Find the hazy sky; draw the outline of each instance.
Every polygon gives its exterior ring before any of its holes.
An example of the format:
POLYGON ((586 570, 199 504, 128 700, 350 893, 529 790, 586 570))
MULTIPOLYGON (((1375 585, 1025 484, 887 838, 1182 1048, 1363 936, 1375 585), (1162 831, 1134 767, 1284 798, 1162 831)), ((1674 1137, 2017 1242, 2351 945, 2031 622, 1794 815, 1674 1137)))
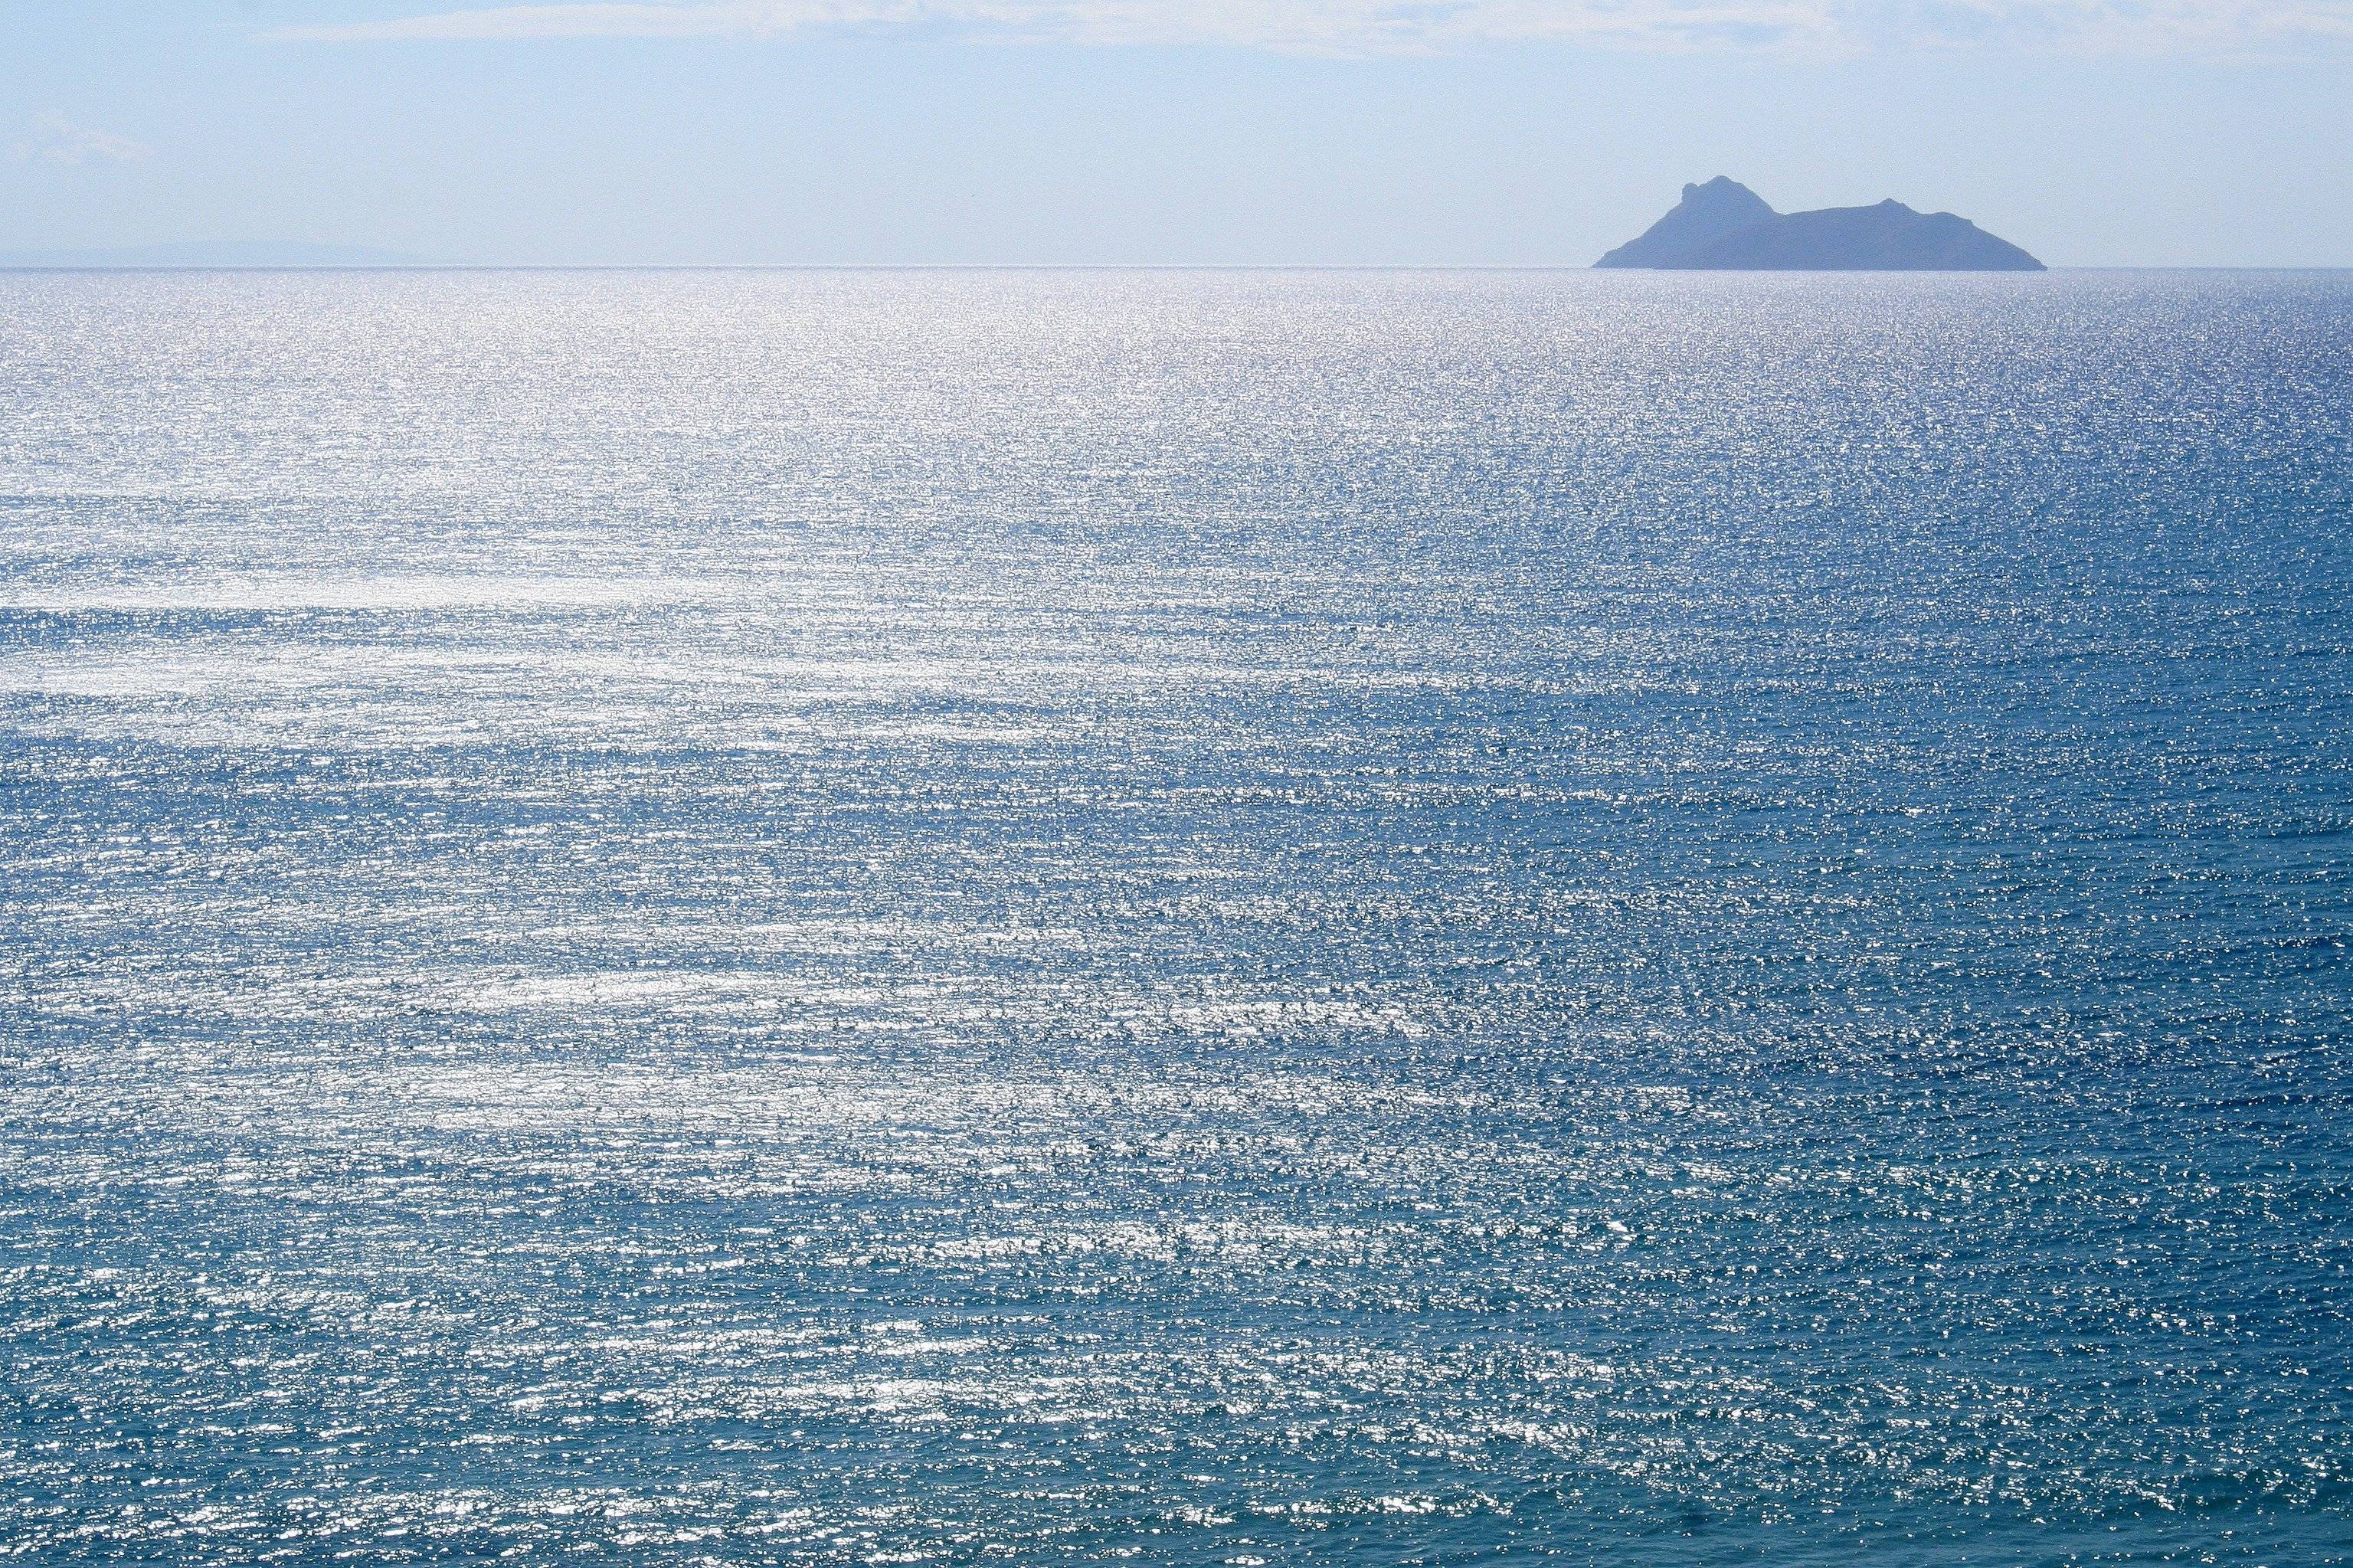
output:
POLYGON ((1783 208, 1900 199, 1962 213, 2058 264, 2353 265, 2353 0, 765 0, 491 5, 475 0, 0 0, 0 252, 206 240, 290 240, 388 248, 439 260, 499 261, 1583 263, 1649 224, 1689 181, 1728 173, 1783 208))

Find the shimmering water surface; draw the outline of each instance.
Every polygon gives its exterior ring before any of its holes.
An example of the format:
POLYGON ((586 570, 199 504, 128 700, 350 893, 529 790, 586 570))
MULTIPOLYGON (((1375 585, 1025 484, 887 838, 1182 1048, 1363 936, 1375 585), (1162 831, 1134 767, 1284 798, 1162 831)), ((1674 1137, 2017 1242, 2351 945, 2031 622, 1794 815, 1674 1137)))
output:
POLYGON ((37 1563, 2353 1563, 2353 275, 1930 277, 796 273, 0 276, 0 1549, 37 1563))

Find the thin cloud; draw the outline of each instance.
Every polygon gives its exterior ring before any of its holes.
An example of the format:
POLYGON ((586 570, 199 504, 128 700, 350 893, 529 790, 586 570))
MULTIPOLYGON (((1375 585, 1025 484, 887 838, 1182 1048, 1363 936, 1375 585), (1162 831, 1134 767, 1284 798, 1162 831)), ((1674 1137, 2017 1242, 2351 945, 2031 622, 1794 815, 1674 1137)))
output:
POLYGON ((136 141, 100 130, 78 126, 56 115, 44 115, 35 120, 30 136, 15 143, 14 153, 17 162, 44 162, 70 166, 99 163, 134 162, 151 156, 151 149, 136 141))
POLYGON ((596 0, 592 3, 489 5, 356 23, 280 29, 273 37, 322 41, 498 40, 572 37, 774 37, 807 32, 877 32, 1111 45, 1196 44, 1351 54, 1440 51, 1488 43, 1549 40, 1640 48, 1791 46, 1848 49, 1977 45, 2126 53, 2212 53, 2353 46, 2353 0, 596 0))

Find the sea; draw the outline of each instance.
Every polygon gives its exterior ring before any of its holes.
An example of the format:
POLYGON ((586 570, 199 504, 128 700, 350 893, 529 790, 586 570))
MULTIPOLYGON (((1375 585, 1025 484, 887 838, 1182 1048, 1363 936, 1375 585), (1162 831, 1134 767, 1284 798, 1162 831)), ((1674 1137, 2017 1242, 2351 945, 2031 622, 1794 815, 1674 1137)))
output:
POLYGON ((438 271, 0 274, 0 1558, 34 1564, 2016 1565, 2353 1563, 2353 272, 1752 276, 1541 271, 438 271))

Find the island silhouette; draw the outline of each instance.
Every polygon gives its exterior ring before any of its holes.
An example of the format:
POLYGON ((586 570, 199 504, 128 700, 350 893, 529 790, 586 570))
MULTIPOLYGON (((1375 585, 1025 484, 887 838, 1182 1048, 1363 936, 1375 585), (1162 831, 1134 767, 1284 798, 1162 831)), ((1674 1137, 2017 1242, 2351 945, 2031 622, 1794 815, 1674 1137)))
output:
POLYGON ((1601 268, 1776 270, 2045 270, 2043 264, 2030 253, 1951 213, 1922 214, 1892 198, 1874 206, 1780 214, 1742 184, 1720 175, 1702 185, 1685 185, 1680 204, 1641 236, 1609 252, 1595 264, 1601 268))

